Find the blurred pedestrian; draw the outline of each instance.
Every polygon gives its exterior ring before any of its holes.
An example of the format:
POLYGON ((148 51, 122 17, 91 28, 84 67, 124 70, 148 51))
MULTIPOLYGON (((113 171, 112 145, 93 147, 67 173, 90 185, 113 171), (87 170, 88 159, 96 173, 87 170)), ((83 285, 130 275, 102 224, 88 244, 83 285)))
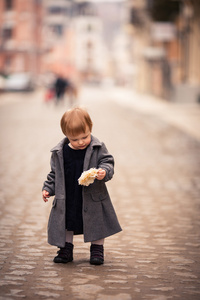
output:
POLYGON ((58 76, 55 81, 54 85, 55 97, 55 103, 57 104, 62 103, 66 94, 68 97, 69 103, 71 107, 74 104, 77 97, 77 89, 75 85, 68 79, 61 76, 58 76))
POLYGON ((55 95, 54 87, 50 86, 46 89, 44 99, 45 103, 49 103, 54 99, 55 95))
POLYGON ((63 101, 66 89, 67 89, 69 85, 69 81, 61 76, 59 76, 56 78, 55 85, 55 96, 56 104, 59 104, 59 102, 63 101))
POLYGON ((65 112, 61 120, 61 129, 66 137, 55 147, 52 149, 51 164, 51 169, 43 186, 43 200, 46 202, 50 196, 55 196, 52 209, 50 214, 48 226, 48 243, 59 247, 58 255, 54 259, 54 263, 67 263, 73 261, 73 236, 77 234, 84 234, 84 242, 91 242, 90 251, 90 263, 97 265, 103 264, 104 260, 104 239, 121 231, 121 229, 107 190, 105 182, 111 179, 114 173, 114 158, 108 151, 104 143, 100 141, 91 134, 93 124, 87 111, 79 107, 76 107, 65 112), (91 168, 96 168, 97 176, 93 183, 88 186, 79 185, 78 180, 82 173, 91 168))

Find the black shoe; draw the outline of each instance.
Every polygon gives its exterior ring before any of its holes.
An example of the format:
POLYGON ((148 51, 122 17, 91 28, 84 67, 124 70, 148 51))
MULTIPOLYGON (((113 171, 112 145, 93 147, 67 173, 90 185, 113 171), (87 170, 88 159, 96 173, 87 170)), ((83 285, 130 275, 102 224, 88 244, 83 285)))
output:
POLYGON ((104 250, 103 245, 100 245, 92 244, 90 248, 90 264, 95 265, 100 265, 104 263, 104 250))
POLYGON ((53 261, 56 263, 67 263, 73 261, 73 244, 69 243, 66 242, 65 247, 63 248, 59 248, 61 249, 57 252, 58 254, 54 259, 53 261))

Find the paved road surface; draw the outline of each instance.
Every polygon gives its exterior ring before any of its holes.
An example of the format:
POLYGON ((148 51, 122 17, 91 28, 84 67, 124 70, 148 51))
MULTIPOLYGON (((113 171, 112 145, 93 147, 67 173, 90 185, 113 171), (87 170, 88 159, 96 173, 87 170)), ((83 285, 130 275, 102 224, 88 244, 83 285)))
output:
POLYGON ((122 300, 165 300, 170 299, 191 300, 200 298, 200 143, 197 130, 190 125, 189 121, 199 125, 195 112, 188 122, 183 120, 183 116, 188 117, 184 108, 181 121, 175 122, 178 118, 165 114, 155 107, 155 102, 143 99, 149 104, 145 106, 134 102, 127 101, 121 102, 123 98, 127 100, 127 93, 94 88, 84 88, 81 93, 79 103, 87 107, 94 122, 94 134, 104 141, 116 160, 116 170, 114 178, 108 185, 109 190, 121 224, 123 228, 122 232, 107 239, 105 245, 105 265, 92 267, 89 263, 89 244, 84 244, 81 236, 75 238, 74 262, 66 265, 55 265, 52 261, 57 249, 46 243, 46 228, 51 202, 45 204, 41 199, 41 186, 49 170, 50 149, 63 137, 58 124, 65 108, 43 105, 41 93, 10 96, 5 94, 0 101, 0 176, 1 180, 0 197, 1 208, 0 217, 0 300, 19 299, 52 299, 122 300))

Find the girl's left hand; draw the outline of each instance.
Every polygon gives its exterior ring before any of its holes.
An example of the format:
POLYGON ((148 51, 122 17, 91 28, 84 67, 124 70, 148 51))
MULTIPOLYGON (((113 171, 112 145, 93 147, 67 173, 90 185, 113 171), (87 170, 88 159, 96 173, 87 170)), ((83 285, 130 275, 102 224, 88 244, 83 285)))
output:
POLYGON ((98 180, 102 180, 106 175, 106 171, 102 169, 98 169, 98 171, 96 179, 98 180))

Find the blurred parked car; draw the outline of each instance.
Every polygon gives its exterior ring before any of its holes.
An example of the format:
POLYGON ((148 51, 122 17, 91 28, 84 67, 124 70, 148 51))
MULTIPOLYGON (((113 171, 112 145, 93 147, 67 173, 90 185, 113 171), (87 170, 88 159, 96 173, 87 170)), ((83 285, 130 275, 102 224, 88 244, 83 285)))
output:
POLYGON ((3 91, 33 91, 35 87, 33 78, 30 73, 16 73, 9 75, 4 82, 3 91))

